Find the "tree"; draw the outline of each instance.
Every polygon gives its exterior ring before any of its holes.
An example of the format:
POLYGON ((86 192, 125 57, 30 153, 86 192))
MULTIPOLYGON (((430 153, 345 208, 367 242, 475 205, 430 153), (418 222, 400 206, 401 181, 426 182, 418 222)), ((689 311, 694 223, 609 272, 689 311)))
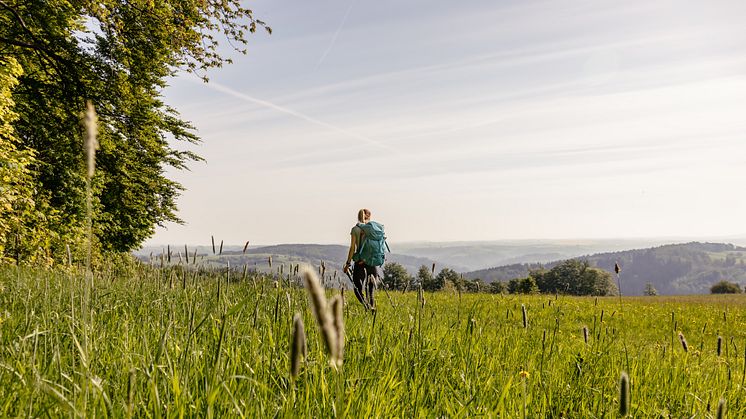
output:
POLYGON ((246 53, 247 35, 264 25, 236 0, 189 2, 166 0, 155 2, 148 0, 104 0, 93 2, 81 0, 50 0, 42 2, 2 0, 0 4, 0 62, 14 56, 23 71, 12 97, 18 118, 12 123, 19 150, 33 156, 36 163, 30 164, 27 185, 33 192, 34 209, 42 211, 51 233, 46 249, 57 255, 66 244, 77 245, 84 236, 86 199, 80 129, 80 114, 87 99, 93 102, 99 114, 99 150, 96 174, 92 182, 95 238, 104 251, 127 251, 137 247, 162 223, 182 221, 176 216, 176 201, 182 186, 165 176, 167 168, 184 169, 189 162, 200 160, 200 156, 171 145, 180 142, 198 143, 198 139, 191 124, 180 119, 178 113, 163 102, 161 94, 167 79, 181 69, 195 73, 206 80, 206 71, 231 61, 218 54, 219 35, 240 52, 246 53))
POLYGON ((388 289, 403 290, 409 287, 413 280, 405 268, 401 264, 394 262, 389 262, 384 265, 384 272, 383 281, 388 289))
POLYGON ((446 287, 446 284, 450 284, 458 290, 462 290, 461 277, 458 273, 453 270, 449 268, 443 268, 438 274, 435 279, 435 282, 439 285, 438 289, 442 289, 446 287))
POLYGON ((485 284, 481 279, 477 278, 472 280, 466 279, 462 279, 462 283, 465 290, 472 293, 477 293, 485 289, 485 284))
POLYGON ((712 294, 738 294, 742 292, 741 288, 739 284, 723 280, 715 284, 709 289, 712 294))
POLYGON ((418 270, 416 278, 416 284, 412 284, 418 287, 421 286, 424 288, 426 283, 429 283, 433 281, 432 272, 430 268, 424 265, 422 265, 418 270))
POLYGON ((656 289, 652 283, 649 282, 645 284, 644 295, 649 296, 657 296, 658 294, 657 290, 656 289))
POLYGON ((533 277, 529 276, 524 278, 514 278, 508 282, 508 291, 513 294, 535 294, 540 292, 539 288, 536 283, 533 277))
POLYGON ((506 283, 501 281, 495 281, 491 283, 490 283, 488 289, 490 293, 497 294, 502 294, 508 292, 508 288, 506 283))
POLYGON ((610 273, 594 267, 590 267, 589 262, 572 259, 563 262, 548 271, 534 271, 530 272, 530 276, 535 278, 537 285, 542 293, 556 293, 574 295, 613 295, 617 293, 616 286, 610 273))

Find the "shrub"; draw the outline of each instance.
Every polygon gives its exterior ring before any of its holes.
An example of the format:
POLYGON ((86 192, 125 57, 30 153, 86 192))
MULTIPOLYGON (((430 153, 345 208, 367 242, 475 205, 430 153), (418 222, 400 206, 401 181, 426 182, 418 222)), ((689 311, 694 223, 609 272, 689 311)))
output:
POLYGON ((712 294, 738 294, 742 292, 741 287, 736 283, 731 282, 723 280, 715 284, 709 289, 712 294))

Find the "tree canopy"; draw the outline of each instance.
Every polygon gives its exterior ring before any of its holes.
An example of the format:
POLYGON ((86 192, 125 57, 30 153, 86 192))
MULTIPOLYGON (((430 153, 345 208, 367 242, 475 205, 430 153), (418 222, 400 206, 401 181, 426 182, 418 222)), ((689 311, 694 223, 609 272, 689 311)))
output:
POLYGON ((237 0, 178 1, 174 0, 52 0, 41 2, 0 0, 0 164, 0 186, 9 192, 0 203, 0 251, 5 259, 31 260, 40 253, 60 259, 67 244, 76 250, 84 237, 85 203, 85 178, 80 119, 86 101, 92 101, 98 113, 100 150, 97 156, 97 171, 92 181, 94 234, 101 251, 128 251, 137 247, 165 222, 181 222, 176 213, 176 198, 183 187, 165 175, 166 168, 186 169, 188 163, 201 159, 197 154, 177 148, 179 142, 199 143, 193 127, 161 99, 166 80, 181 71, 193 72, 207 81, 207 71, 231 61, 220 54, 219 45, 224 41, 241 53, 246 53, 247 35, 262 27, 271 31, 237 0))
POLYGON ((409 289, 413 280, 413 279, 404 266, 395 262, 387 262, 384 266, 384 274, 383 281, 387 288, 391 289, 400 290, 409 289))
POLYGON ((617 288, 610 273, 597 268, 591 267, 587 261, 583 261, 571 259, 559 264, 548 271, 542 270, 531 271, 530 275, 535 281, 540 292, 545 293, 555 293, 573 295, 613 295, 617 293, 617 288))
POLYGON ((742 290, 739 284, 732 282, 723 280, 718 282, 713 285, 710 290, 712 294, 741 294, 742 290))

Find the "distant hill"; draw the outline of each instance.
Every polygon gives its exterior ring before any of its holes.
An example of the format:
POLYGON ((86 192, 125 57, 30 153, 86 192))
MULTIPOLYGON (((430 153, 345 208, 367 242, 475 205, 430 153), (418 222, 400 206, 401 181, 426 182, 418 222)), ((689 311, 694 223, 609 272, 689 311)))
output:
MULTIPOLYGON (((196 248, 198 262, 203 264, 216 265, 225 265, 229 262, 233 266, 247 266, 264 271, 269 270, 268 259, 271 255, 273 263, 273 270, 284 264, 308 264, 318 267, 323 260, 329 273, 338 270, 340 274, 348 253, 348 247, 339 245, 299 244, 283 244, 269 246, 251 247, 244 253, 242 248, 237 246, 225 246, 222 255, 214 255, 210 246, 201 246, 188 248, 190 255, 196 248)), ((440 268, 447 267, 459 271, 468 270, 464 267, 453 265, 443 265, 439 262, 428 258, 392 253, 386 253, 387 262, 396 262, 402 264, 414 276, 421 265, 430 266, 434 263, 440 268)), ((136 254, 143 260, 147 260, 151 251, 156 258, 161 254, 162 248, 146 249, 141 250, 136 254)), ((172 248, 172 259, 178 257, 177 252, 183 252, 183 247, 179 248, 172 248)))
MULTIPOLYGON (((616 261, 622 266, 621 280, 622 292, 626 295, 642 295, 646 283, 652 283, 660 294, 685 294, 708 293, 711 285, 721 280, 726 280, 742 284, 746 283, 746 247, 735 246, 731 244, 690 242, 690 243, 665 245, 651 248, 602 253, 574 258, 588 261, 593 266, 612 272, 616 261)), ((469 272, 463 275, 469 278, 480 278, 486 282, 503 281, 528 275, 530 269, 551 268, 561 261, 540 264, 515 264, 469 272)))
POLYGON ((428 258, 453 266, 464 266, 469 271, 491 267, 525 263, 545 263, 577 257, 584 255, 656 246, 672 242, 662 239, 598 239, 576 240, 509 240, 474 242, 441 242, 397 243, 391 249, 398 253, 428 258))

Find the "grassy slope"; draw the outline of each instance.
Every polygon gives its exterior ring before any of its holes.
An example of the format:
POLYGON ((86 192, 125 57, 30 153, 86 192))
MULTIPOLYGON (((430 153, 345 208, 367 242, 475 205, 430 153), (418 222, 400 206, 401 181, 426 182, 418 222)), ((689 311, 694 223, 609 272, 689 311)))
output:
POLYGON ((125 416, 129 413, 141 416, 274 416, 329 417, 333 415, 415 417, 486 415, 521 417, 524 407, 530 417, 615 417, 618 406, 616 385, 621 371, 628 370, 632 383, 632 413, 635 417, 704 415, 723 397, 728 401, 730 417, 744 417, 744 349, 746 345, 746 297, 625 298, 622 315, 618 299, 527 297, 482 295, 426 294, 426 306, 420 311, 415 294, 391 293, 396 310, 382 292, 378 297, 379 313, 373 319, 347 293, 345 365, 339 372, 330 368, 303 290, 285 285, 276 288, 261 278, 234 278, 227 286, 224 275, 199 277, 174 270, 121 269, 96 276, 90 302, 86 310, 83 276, 0 267, 0 416, 57 416, 73 412, 125 416), (291 320, 294 312, 301 312, 308 332, 309 358, 296 383, 287 378, 291 320), (723 356, 715 356, 716 335, 724 336, 723 356), (689 341, 689 352, 684 352, 676 334, 680 329, 689 341), (527 307, 528 327, 523 327, 521 303, 527 307), (585 345, 581 330, 588 325, 591 339, 585 345))

